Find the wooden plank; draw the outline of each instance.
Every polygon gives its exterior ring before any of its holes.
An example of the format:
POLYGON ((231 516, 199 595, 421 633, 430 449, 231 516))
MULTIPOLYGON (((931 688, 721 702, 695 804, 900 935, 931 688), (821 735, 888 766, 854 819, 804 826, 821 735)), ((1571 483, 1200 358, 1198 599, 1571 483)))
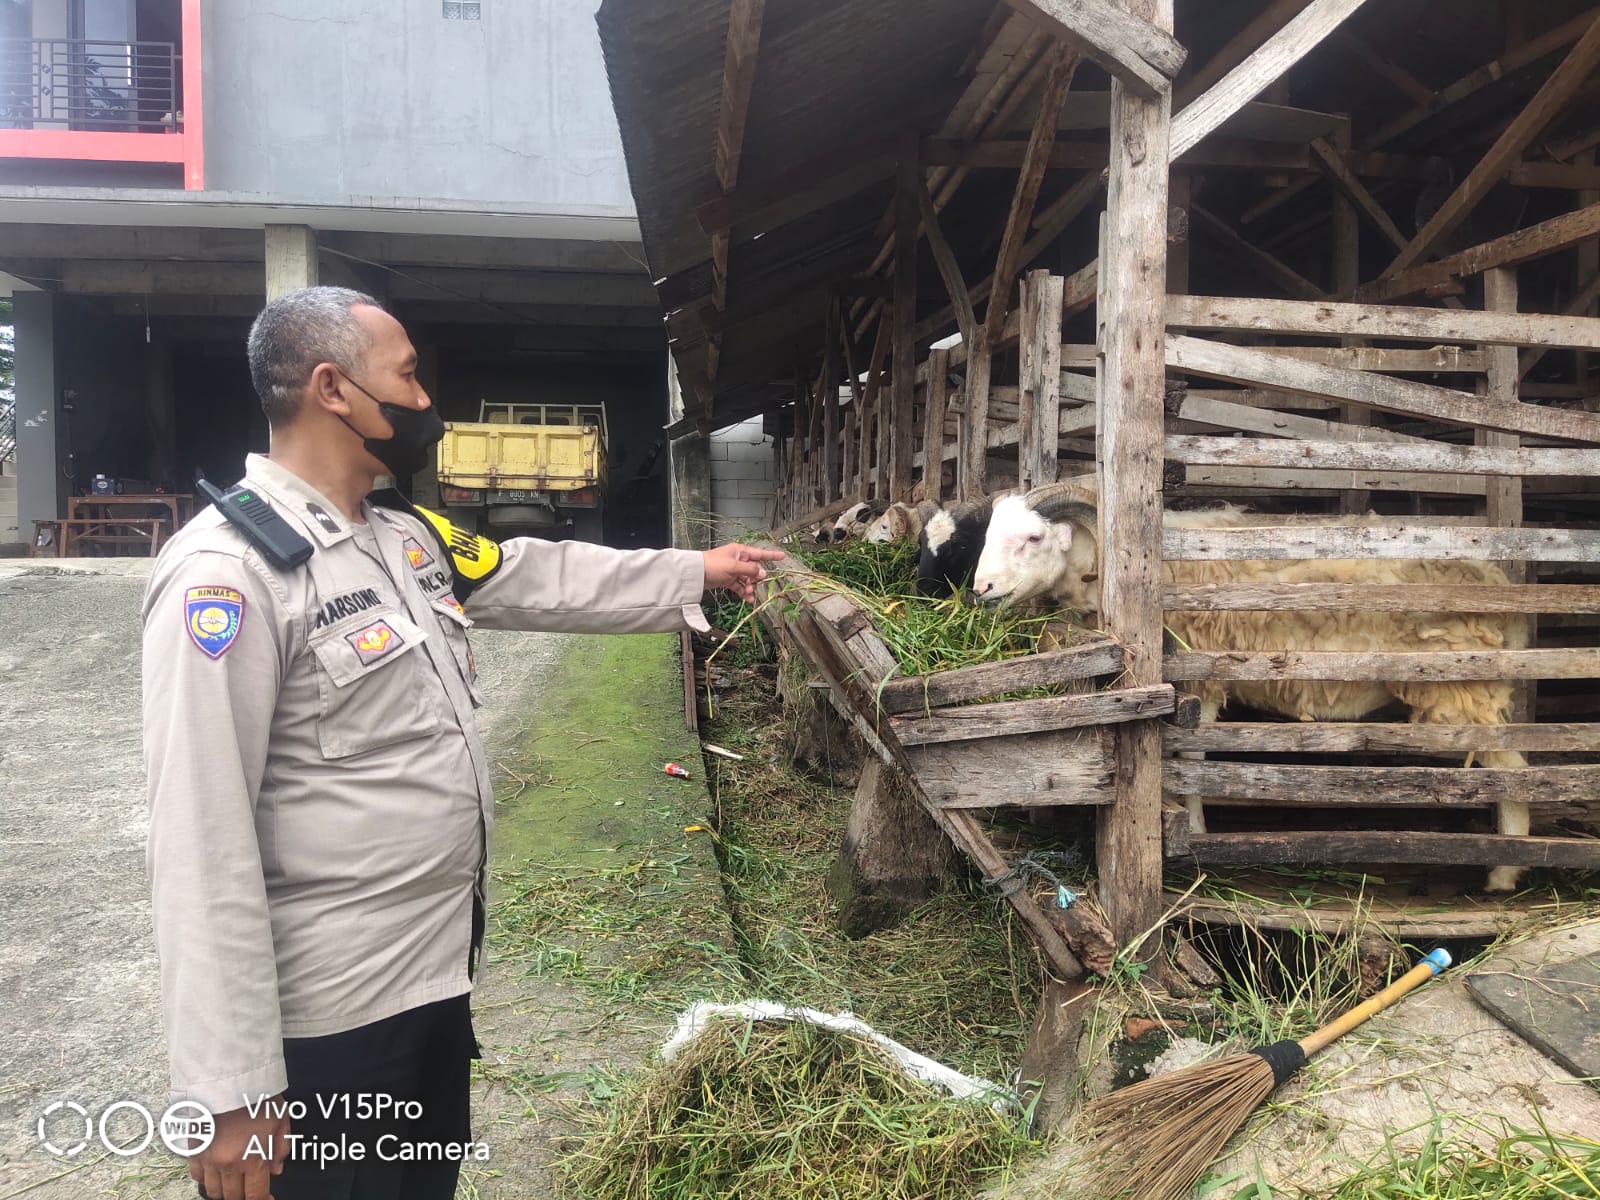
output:
POLYGON ((1105 736, 1099 729, 1073 729, 1008 736, 950 744, 932 743, 908 747, 905 752, 916 773, 917 783, 932 805, 942 809, 959 809, 1109 804, 1112 798, 1110 765, 1105 736))
POLYGON ((1503 476, 1600 476, 1600 450, 1527 449, 1510 446, 1470 446, 1436 443, 1366 443, 1175 435, 1166 437, 1165 455, 1168 460, 1197 464, 1292 468, 1296 467, 1503 476))
POLYGON ((1215 130, 1311 52, 1361 6, 1366 0, 1315 0, 1271 37, 1252 55, 1188 105, 1172 120, 1170 155, 1177 159, 1215 130))
MULTIPOLYGON (((1269 902, 1251 902, 1234 895, 1224 900, 1168 893, 1167 899, 1181 919, 1208 924, 1267 930, 1313 930, 1330 934, 1347 934, 1378 929, 1391 936, 1417 942, 1457 937, 1494 938, 1539 915, 1528 906, 1497 897, 1461 911, 1438 910, 1436 900, 1420 898, 1413 907, 1370 902, 1364 897, 1357 905, 1319 897, 1316 908, 1282 906, 1269 902)), ((1472 901, 1453 901, 1471 906, 1472 901)))
POLYGON ((1364 611, 1474 613, 1505 612, 1548 613, 1600 613, 1600 585, 1564 584, 1483 585, 1446 586, 1411 584, 1380 585, 1325 583, 1240 583, 1168 584, 1163 590, 1163 604, 1167 610, 1242 611, 1364 611))
POLYGON ((841 498, 843 491, 841 448, 841 419, 839 399, 839 376, 841 372, 838 337, 843 323, 842 301, 836 297, 830 299, 825 330, 820 402, 823 413, 822 430, 823 448, 824 503, 841 498))
POLYGON ((1406 652, 1295 652, 1259 653, 1189 651, 1166 656, 1163 675, 1170 682, 1213 680, 1272 681, 1296 679, 1392 682, 1415 681, 1600 678, 1600 648, 1564 648, 1531 650, 1406 652))
POLYGON ((730 11, 721 84, 721 99, 716 145, 716 171, 719 184, 726 195, 736 186, 749 107, 753 86, 764 11, 764 0, 732 0, 730 11))
MULTIPOLYGON (((1352 425, 1231 401, 1191 389, 1186 395, 1177 415, 1183 419, 1220 427, 1276 436, 1359 442, 1421 442, 1425 439, 1373 427, 1352 425)), ((1351 363, 1353 369, 1360 369, 1358 364, 1351 363)), ((1273 348, 1275 354, 1284 348, 1273 348)))
POLYGON ((1373 282, 1356 289, 1352 298, 1361 303, 1379 304, 1413 295, 1498 266, 1515 266, 1564 250, 1600 235, 1600 204, 1595 204, 1548 220, 1446 257, 1373 282))
MULTIPOLYGON (((1240 492, 1273 492, 1285 494, 1320 495, 1333 492, 1342 492, 1366 495, 1372 491, 1417 493, 1436 496, 1485 496, 1487 489, 1484 476, 1425 474, 1402 472, 1364 472, 1299 468, 1265 468, 1187 465, 1183 469, 1182 487, 1192 494, 1218 494, 1227 499, 1237 499, 1240 492)), ((1368 504, 1355 511, 1366 511, 1368 504)))
POLYGON ((979 825, 975 813, 956 810, 937 811, 937 818, 956 844, 962 848, 979 867, 986 882, 993 886, 1002 888, 1055 974, 1064 979, 1079 979, 1085 974, 1082 966, 1048 918, 1025 888, 1016 887, 1004 888, 1004 883, 1010 875, 1009 866, 990 841, 979 825))
POLYGON ((1447 373, 1482 374, 1486 371, 1487 357, 1484 351, 1449 345, 1439 345, 1427 348, 1399 348, 1364 345, 1329 346, 1293 346, 1263 345, 1258 348, 1280 356, 1355 370, 1394 373, 1432 374, 1447 373))
POLYGON ((1539 134, 1570 101, 1600 62, 1600 16, 1595 17, 1590 27, 1550 77, 1435 214, 1381 274, 1384 279, 1397 276, 1423 259, 1439 242, 1463 222, 1539 134))
POLYGON ((961 741, 1121 722, 1167 715, 1176 710, 1176 696, 1169 684, 1105 691, 1084 694, 936 709, 925 716, 894 717, 889 723, 891 730, 903 746, 961 741))
POLYGON ((1244 561, 1379 559, 1394 560, 1493 560, 1600 563, 1600 530, 1458 526, 1452 527, 1398 526, 1301 526, 1165 529, 1162 540, 1163 556, 1169 560, 1221 560, 1244 561))
POLYGON ((1213 722, 1188 730, 1165 725, 1162 732, 1165 752, 1334 753, 1428 753, 1457 755, 1491 751, 1600 753, 1600 723, 1563 723, 1496 725, 1442 725, 1409 723, 1279 722, 1213 722))
POLYGON ((1019 487, 1029 488, 1057 481, 1057 446, 1061 425, 1061 340, 1063 279, 1047 270, 1037 270, 1028 274, 1023 289, 1020 378, 1024 432, 1019 443, 1019 487))
POLYGON ((953 309, 956 322, 964 344, 969 346, 974 342, 977 325, 973 304, 953 251, 943 233, 939 218, 931 197, 919 174, 918 179, 918 202, 923 228, 933 257, 953 309))
POLYGON ((1105 640, 1005 661, 981 664, 921 677, 891 679, 878 690, 875 704, 886 714, 930 713, 935 709, 1009 693, 1118 673, 1123 667, 1123 652, 1113 641, 1105 640))
POLYGON ((942 465, 944 458, 944 427, 949 394, 948 350, 932 350, 929 359, 929 376, 924 398, 923 447, 923 471, 922 494, 924 499, 939 502, 942 497, 942 465))
POLYGON ((1189 209, 1193 223, 1203 229, 1231 256, 1256 273, 1264 280, 1272 282, 1294 297, 1303 300, 1321 300, 1327 295, 1322 289, 1269 253, 1243 238, 1222 219, 1198 205, 1192 204, 1189 209))
POLYGON ((1405 247, 1407 240, 1387 211, 1356 176, 1344 158, 1326 139, 1318 138, 1310 142, 1310 150, 1314 159, 1337 189, 1352 203, 1357 210, 1397 248, 1405 247))
POLYGON ((1311 0, 1272 0, 1264 11, 1239 29, 1205 65, 1186 77, 1174 91, 1173 109, 1181 110, 1198 96, 1206 92, 1262 45, 1265 40, 1282 29, 1285 24, 1305 8, 1311 0))
MULTIPOLYGON (((1170 93, 1151 100, 1138 97, 1113 81, 1109 138, 1111 150, 1106 211, 1102 221, 1096 339, 1103 356, 1097 373, 1101 477, 1100 544, 1118 548, 1101 565, 1101 608, 1106 630, 1126 660, 1126 684, 1134 688, 1161 684, 1160 536, 1162 503, 1160 447, 1164 418, 1165 370, 1163 309, 1165 293, 1172 125, 1170 93)), ((1096 857, 1101 897, 1118 946, 1128 946, 1159 919, 1161 890, 1161 807, 1159 734, 1153 721, 1120 724, 1115 733, 1115 801, 1097 821, 1096 857)), ((1131 10, 1167 29, 1172 28, 1173 0, 1123 0, 1131 10)), ((1153 954, 1155 938, 1148 940, 1142 953, 1153 954)))
POLYGON ((1307 363, 1249 348, 1204 341, 1192 337, 1176 336, 1167 338, 1167 364, 1190 373, 1240 384, 1263 386, 1290 393, 1345 401, 1369 408, 1446 421, 1472 427, 1478 426, 1600 444, 1600 415, 1524 404, 1489 409, 1471 395, 1425 383, 1307 363))
POLYGON ((1600 1077, 1600 1039, 1595 1035, 1594 998, 1600 994, 1600 963, 1591 955, 1582 954, 1527 970, 1519 964, 1508 971, 1479 971, 1467 976, 1465 982, 1475 999, 1516 1035, 1535 1047, 1573 1077, 1592 1081, 1600 1077))
POLYGON ((1478 807, 1508 800, 1524 801, 1535 797, 1540 804, 1584 804, 1593 798, 1600 778, 1600 764, 1506 769, 1448 767, 1332 766, 1288 765, 1170 759, 1164 765, 1164 785, 1170 797, 1201 795, 1207 804, 1225 805, 1230 801, 1267 801, 1287 807, 1478 807))
POLYGON ((1029 15, 1108 72, 1115 80, 1147 99, 1169 94, 1171 83, 1187 59, 1187 51, 1166 31, 1112 0, 1005 0, 1014 9, 1029 15))
POLYGON ((1300 831, 1289 833, 1190 834, 1187 856, 1203 866, 1266 865, 1289 863, 1402 863, 1482 866, 1519 865, 1591 870, 1600 869, 1600 840, 1427 832, 1420 833, 1349 831, 1300 831))
MULTIPOLYGON (((1600 350, 1600 318, 1519 313, 1511 311, 1446 310, 1372 303, 1314 302, 1199 296, 1170 296, 1165 313, 1169 327, 1212 330, 1243 330, 1270 333, 1475 343, 1529 345, 1600 350)), ((1275 346, 1274 351, 1284 354, 1289 349, 1275 346)))
MULTIPOLYGON (((887 487, 880 491, 880 497, 893 501, 908 499, 912 484, 913 414, 916 373, 916 345, 912 333, 916 313, 917 255, 921 169, 915 158, 915 139, 910 139, 903 145, 904 155, 898 167, 895 209, 895 248, 893 264, 894 302, 892 317, 891 385, 889 399, 887 487)), ((879 455, 880 470, 885 456, 879 455)))
POLYGON ((1041 97, 1039 107, 1000 242, 986 316, 986 329, 991 342, 998 338, 1003 324, 1012 286, 1021 262, 1021 253, 1047 164, 1047 157, 1054 138, 1059 115, 1078 63, 1078 56, 1063 46, 1056 51, 1041 97))
POLYGON ((964 394, 965 402, 961 411, 958 440, 962 453, 959 463, 958 495, 963 501, 988 494, 988 478, 987 458, 989 425, 990 383, 992 352, 985 330, 981 327, 975 332, 975 342, 969 347, 964 394))
POLYGON ((892 342, 893 314, 886 314, 879 320, 862 400, 863 412, 861 434, 862 441, 860 461, 864 491, 871 478, 871 497, 883 498, 885 492, 887 476, 886 463, 887 439, 886 400, 882 386, 885 362, 892 342))

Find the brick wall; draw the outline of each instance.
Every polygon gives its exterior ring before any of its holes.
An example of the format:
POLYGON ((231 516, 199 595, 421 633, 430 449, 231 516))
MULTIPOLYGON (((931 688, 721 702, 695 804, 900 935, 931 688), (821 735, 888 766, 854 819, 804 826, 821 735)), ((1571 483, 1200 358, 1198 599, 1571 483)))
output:
POLYGON ((710 444, 710 463, 712 502, 718 542, 739 538, 751 528, 762 530, 768 529, 775 474, 772 439, 763 435, 763 418, 755 417, 745 422, 714 432, 710 444))

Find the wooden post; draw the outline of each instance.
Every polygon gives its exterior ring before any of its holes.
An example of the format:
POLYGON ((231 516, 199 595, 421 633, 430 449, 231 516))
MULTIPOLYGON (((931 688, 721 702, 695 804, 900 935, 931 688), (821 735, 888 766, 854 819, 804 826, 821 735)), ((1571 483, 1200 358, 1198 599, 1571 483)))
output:
POLYGON ((934 350, 930 352, 928 375, 924 403, 923 441, 924 465, 921 492, 923 499, 939 502, 942 498, 942 472, 944 437, 944 423, 949 390, 948 373, 949 350, 934 350))
POLYGON ((842 300, 834 299, 828 308, 827 333, 821 382, 821 400, 823 407, 823 496, 821 502, 825 506, 841 497, 841 463, 839 393, 839 344, 837 334, 841 316, 842 300))
MULTIPOLYGON (((1098 305, 1100 457, 1101 616, 1107 633, 1123 646, 1128 687, 1161 684, 1162 613, 1160 587, 1165 349, 1166 230, 1169 200, 1170 92, 1149 100, 1112 81, 1109 182, 1105 234, 1101 250, 1098 305)), ((1116 734, 1115 802, 1098 813, 1097 860, 1101 898, 1119 945, 1126 945, 1156 923, 1161 910, 1162 850, 1160 733, 1156 721, 1121 723, 1116 734)), ((1121 0, 1127 9, 1168 32, 1173 28, 1173 0, 1121 0)), ((1156 953, 1160 940, 1152 937, 1142 948, 1146 956, 1156 953)))
POLYGON ((840 904, 839 923, 847 937, 861 937, 898 924, 901 919, 942 890, 948 871, 948 843, 938 825, 890 768, 870 753, 864 762, 839 855, 825 882, 826 890, 840 904))
POLYGON ((1063 278, 1043 269, 1029 273, 1024 282, 1021 311, 1020 376, 1022 395, 1019 437, 1019 485, 1025 488, 1057 481, 1057 446, 1059 429, 1063 278))
MULTIPOLYGON (((1351 295, 1360 283, 1360 217, 1354 204, 1340 188, 1333 189, 1332 264, 1333 293, 1340 296, 1351 295)), ((1371 493, 1365 490, 1349 490, 1340 493, 1341 512, 1348 514, 1364 513, 1369 508, 1371 493)), ((1370 412, 1362 406, 1346 404, 1340 406, 1340 422, 1351 425, 1370 425, 1370 412)), ((1342 125, 1336 132, 1332 148, 1339 153, 1348 152, 1350 145, 1349 125, 1342 125)), ((1340 345, 1353 346, 1364 344, 1362 339, 1344 338, 1340 345)))
POLYGON ((914 328, 916 317, 916 282, 921 183, 917 155, 917 140, 909 137, 903 146, 897 174, 893 276, 894 290, 892 364, 888 430, 889 455, 887 487, 879 494, 889 501, 906 500, 911 490, 914 425, 914 394, 916 374, 914 328))
MULTIPOLYGON (((1483 348, 1488 360, 1485 390, 1487 403, 1495 408, 1519 403, 1519 357, 1517 347, 1510 345, 1490 345, 1483 348)), ((1524 517, 1522 477, 1491 476, 1486 481, 1486 522, 1498 527, 1521 527, 1524 517)), ((1518 282, 1515 268, 1500 267, 1489 270, 1484 274, 1485 310, 1515 313, 1518 308, 1518 282)), ((1535 683, 1527 682, 1517 686, 1513 692, 1514 722, 1532 722, 1535 683)), ((1517 447, 1521 440, 1518 434, 1479 429, 1475 434, 1475 443, 1480 446, 1517 447)), ((1513 584, 1528 583, 1528 564, 1521 561, 1506 561, 1499 564, 1513 584)), ((1528 645, 1533 645, 1535 617, 1525 617, 1528 645)))
POLYGON ((969 347, 966 367, 965 400, 961 422, 962 453, 958 465, 958 495, 963 501, 984 495, 988 489, 987 460, 991 366, 992 350, 986 331, 980 327, 975 330, 973 344, 969 347))
POLYGON ((881 419, 884 402, 882 383, 884 360, 888 351, 891 316, 886 312, 880 317, 862 401, 860 464, 861 478, 860 493, 864 499, 883 495, 885 476, 885 450, 881 419), (870 478, 875 469, 877 473, 875 480, 870 478))

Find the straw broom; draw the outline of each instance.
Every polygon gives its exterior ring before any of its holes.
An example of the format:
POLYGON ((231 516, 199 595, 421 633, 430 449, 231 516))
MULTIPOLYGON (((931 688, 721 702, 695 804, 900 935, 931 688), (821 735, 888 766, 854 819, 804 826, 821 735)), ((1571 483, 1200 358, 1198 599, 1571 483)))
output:
POLYGON ((1309 1059, 1339 1037, 1390 1006, 1451 964, 1449 952, 1441 948, 1432 951, 1407 974, 1334 1022, 1297 1041, 1286 1040, 1212 1062, 1203 1062, 1120 1089, 1086 1106, 1077 1123, 1077 1138, 1088 1149, 1080 1166, 1087 1174, 1074 1179, 1074 1189, 1097 1200, 1131 1197, 1140 1200, 1180 1200, 1188 1194, 1205 1169, 1261 1103, 1309 1059))

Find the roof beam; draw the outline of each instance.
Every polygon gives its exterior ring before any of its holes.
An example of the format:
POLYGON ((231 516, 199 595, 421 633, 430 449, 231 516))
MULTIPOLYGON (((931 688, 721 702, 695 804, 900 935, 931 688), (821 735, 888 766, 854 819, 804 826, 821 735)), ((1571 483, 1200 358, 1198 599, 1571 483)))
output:
MULTIPOLYGON (((1397 139, 1430 117, 1449 108, 1491 85, 1576 41, 1589 26, 1593 13, 1585 13, 1566 22, 1535 39, 1476 69, 1439 91, 1430 103, 1417 105, 1398 115, 1360 142, 1358 150, 1375 150, 1397 139)), ((1243 213, 1241 223, 1249 224, 1303 193, 1312 182, 1304 181, 1279 190, 1243 213)))
POLYGON ((1056 49, 1019 176, 999 248, 985 323, 991 342, 997 337, 1004 319, 1011 286, 1020 265, 1024 242, 1046 169, 1060 111, 1078 64, 1079 56, 1075 50, 1063 46, 1056 49))
POLYGON ((1151 99, 1166 92, 1187 58, 1187 50, 1168 33, 1110 0, 1005 0, 1011 7, 1033 18, 1140 95, 1151 99))
POLYGON ((1273 0, 1264 11, 1239 30, 1205 65, 1183 80, 1174 93, 1174 108, 1180 110, 1214 85, 1306 7, 1310 0, 1273 0))
POLYGON ((1596 204, 1529 227, 1391 277, 1380 279, 1357 289, 1352 298, 1363 303, 1381 303, 1415 294, 1462 277, 1479 274, 1493 267, 1514 266, 1563 250, 1600 235, 1600 204, 1596 204))
POLYGON ((1385 209, 1355 175, 1342 154, 1324 139, 1317 138, 1309 146, 1314 159, 1341 193, 1398 249, 1406 246, 1406 238, 1385 209))
POLYGON ((1395 277, 1423 259, 1440 240, 1458 227, 1586 81, 1600 59, 1600 15, 1595 15, 1589 28, 1549 79, 1429 221, 1383 272, 1383 278, 1395 277))
POLYGON ((1315 0, 1245 60, 1173 118, 1171 157, 1178 158, 1215 130, 1312 51, 1367 0, 1315 0))
MULTIPOLYGON (((745 130, 754 82, 765 0, 732 0, 725 49, 715 161, 717 181, 725 197, 734 190, 737 182, 745 130)), ((726 229, 711 236, 711 253, 713 300, 718 313, 726 310, 730 235, 726 229)), ((707 350, 706 371, 707 383, 714 383, 720 362, 720 338, 713 338, 707 350)), ((708 410, 712 397, 708 394, 701 398, 708 410)))

